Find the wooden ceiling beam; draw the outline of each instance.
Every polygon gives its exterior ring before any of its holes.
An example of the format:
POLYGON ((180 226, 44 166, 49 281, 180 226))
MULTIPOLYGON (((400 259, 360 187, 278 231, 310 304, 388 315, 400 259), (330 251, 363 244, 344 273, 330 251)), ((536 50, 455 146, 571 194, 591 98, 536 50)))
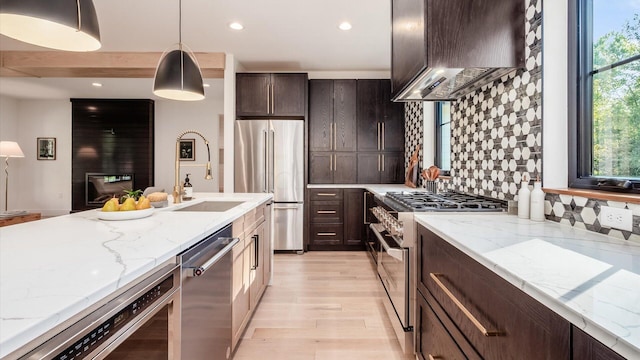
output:
MULTIPOLYGON (((0 77, 59 77, 84 78, 88 77, 99 78, 153 78, 162 53, 158 52, 83 52, 37 51, 0 51, 0 77)), ((223 78, 224 74, 225 58, 225 53, 195 53, 204 78, 223 78)))

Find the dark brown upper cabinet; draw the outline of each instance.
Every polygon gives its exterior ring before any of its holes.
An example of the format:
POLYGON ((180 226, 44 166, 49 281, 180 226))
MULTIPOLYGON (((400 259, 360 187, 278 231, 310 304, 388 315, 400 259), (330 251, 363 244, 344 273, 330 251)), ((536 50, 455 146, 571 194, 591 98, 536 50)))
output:
POLYGON ((314 184, 393 183, 404 183, 404 104, 390 102, 390 79, 374 79, 356 80, 352 79, 330 80, 309 80, 309 182, 314 184))
POLYGON ((236 73, 236 116, 241 117, 269 117, 302 118, 306 115, 307 73, 236 73))
POLYGON ((392 98, 396 100, 410 100, 418 98, 433 100, 445 100, 455 98, 467 93, 512 70, 524 66, 525 52, 525 5, 523 0, 486 0, 480 1, 458 0, 437 1, 433 0, 392 0, 392 54, 391 58, 392 98))
POLYGON ((309 80, 309 129, 310 137, 309 141, 310 151, 356 151, 356 80, 309 80))
POLYGON ((403 104, 390 102, 390 80, 357 80, 357 112, 358 134, 358 151, 404 151, 404 119, 403 104))

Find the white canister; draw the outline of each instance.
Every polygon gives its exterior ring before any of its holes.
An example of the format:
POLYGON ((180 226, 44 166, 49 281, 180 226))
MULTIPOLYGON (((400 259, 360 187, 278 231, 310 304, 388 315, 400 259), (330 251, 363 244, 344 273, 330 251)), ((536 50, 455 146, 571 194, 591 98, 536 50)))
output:
POLYGON ((545 195, 542 190, 540 181, 536 181, 534 184, 534 188, 531 192, 530 197, 530 219, 534 221, 545 221, 544 207, 545 195))
POLYGON ((528 187, 529 185, 528 180, 527 182, 526 176, 522 178, 520 190, 518 192, 518 217, 524 219, 529 219, 530 215, 530 197, 531 193, 528 187))

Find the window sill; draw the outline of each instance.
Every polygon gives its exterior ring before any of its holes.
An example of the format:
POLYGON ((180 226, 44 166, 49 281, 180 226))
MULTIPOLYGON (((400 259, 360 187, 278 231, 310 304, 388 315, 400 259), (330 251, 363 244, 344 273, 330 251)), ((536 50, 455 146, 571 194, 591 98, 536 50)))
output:
POLYGON ((636 194, 619 193, 596 190, 576 189, 572 188, 558 189, 542 188, 545 193, 561 194, 566 195, 579 196, 587 198, 610 201, 623 202, 636 204, 640 204, 640 195, 636 194))

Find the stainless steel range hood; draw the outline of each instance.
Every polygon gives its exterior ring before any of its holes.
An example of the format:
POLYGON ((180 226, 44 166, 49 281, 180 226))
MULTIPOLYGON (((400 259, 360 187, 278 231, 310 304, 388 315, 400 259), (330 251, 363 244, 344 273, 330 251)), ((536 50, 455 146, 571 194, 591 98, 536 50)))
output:
POLYGON ((453 100, 474 91, 511 72, 518 68, 524 67, 525 49, 525 21, 523 0, 496 0, 486 1, 464 0, 392 0, 392 48, 391 69, 392 101, 441 100, 453 100))
POLYGON ((444 68, 427 68, 398 95, 395 101, 415 101, 419 100, 432 101, 439 101, 454 100, 467 94, 475 91, 485 85, 515 70, 515 68, 468 68, 464 69, 456 68, 452 69, 444 68))

